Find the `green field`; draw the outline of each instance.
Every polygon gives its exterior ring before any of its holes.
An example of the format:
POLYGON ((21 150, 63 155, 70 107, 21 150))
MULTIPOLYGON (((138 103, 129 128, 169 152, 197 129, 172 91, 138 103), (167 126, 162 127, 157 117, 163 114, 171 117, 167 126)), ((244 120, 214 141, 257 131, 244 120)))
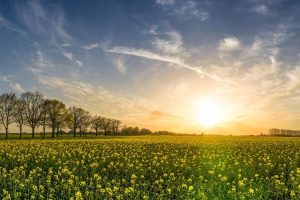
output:
POLYGON ((124 137, 93 139, 82 139, 30 140, 20 140, 0 141, 0 199, 6 199, 300 199, 300 138, 260 137, 201 136, 141 136, 139 137, 124 137))

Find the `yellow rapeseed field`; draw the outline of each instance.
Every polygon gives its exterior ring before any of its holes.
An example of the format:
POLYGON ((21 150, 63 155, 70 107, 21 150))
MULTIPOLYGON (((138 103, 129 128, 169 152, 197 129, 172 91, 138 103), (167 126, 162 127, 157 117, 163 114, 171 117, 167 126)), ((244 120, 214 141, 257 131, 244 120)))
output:
POLYGON ((141 136, 139 137, 123 137, 104 139, 36 140, 10 141, 0 141, 0 199, 300 199, 300 139, 296 138, 212 136, 141 136))

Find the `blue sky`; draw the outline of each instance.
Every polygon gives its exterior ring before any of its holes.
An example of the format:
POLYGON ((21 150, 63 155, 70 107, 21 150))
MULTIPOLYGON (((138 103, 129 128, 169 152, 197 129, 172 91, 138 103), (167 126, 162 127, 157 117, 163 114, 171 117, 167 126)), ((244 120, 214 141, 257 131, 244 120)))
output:
POLYGON ((3 0, 0 5, 0 87, 2 92, 14 91, 18 94, 28 90, 38 90, 43 92, 46 97, 59 99, 70 105, 80 106, 96 114, 117 118, 130 125, 144 126, 154 129, 165 129, 186 132, 196 132, 204 129, 197 121, 197 104, 204 99, 211 99, 219 103, 227 117, 219 127, 217 131, 251 130, 264 130, 269 127, 300 128, 300 36, 300 2, 295 0, 251 0, 239 1, 177 0, 121 1, 113 0, 91 1, 7 1, 3 0))

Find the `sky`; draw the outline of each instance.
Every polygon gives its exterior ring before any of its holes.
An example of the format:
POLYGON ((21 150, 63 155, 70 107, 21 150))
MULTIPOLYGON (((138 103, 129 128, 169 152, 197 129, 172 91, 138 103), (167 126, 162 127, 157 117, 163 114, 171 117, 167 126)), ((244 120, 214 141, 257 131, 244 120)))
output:
POLYGON ((167 130, 188 133, 196 133, 207 132, 225 134, 237 134, 266 132, 268 128, 300 129, 300 0, 233 0, 229 1, 209 0, 117 0, 82 1, 78 0, 69 1, 53 0, 49 1, 35 0, 1 0, 0 6, 0 92, 14 92, 19 95, 25 91, 40 91, 48 98, 58 99, 70 106, 74 105, 89 110, 91 113, 122 120, 123 124, 149 128, 153 130, 167 130), (221 119, 214 127, 206 127, 199 122, 199 114, 206 116, 212 114, 200 108, 204 101, 221 112, 221 119))

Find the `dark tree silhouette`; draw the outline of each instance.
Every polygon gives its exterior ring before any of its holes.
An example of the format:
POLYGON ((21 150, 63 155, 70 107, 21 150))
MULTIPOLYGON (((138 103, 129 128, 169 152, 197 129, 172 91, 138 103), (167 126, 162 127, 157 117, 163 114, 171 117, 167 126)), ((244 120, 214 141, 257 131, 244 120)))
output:
POLYGON ((104 132, 104 134, 106 137, 108 133, 111 128, 111 121, 113 120, 106 118, 104 118, 102 122, 102 128, 104 132))
MULTIPOLYGON (((111 119, 96 115, 92 116, 88 111, 78 107, 72 106, 67 109, 64 103, 55 99, 44 99, 42 94, 38 91, 34 92, 26 91, 18 99, 14 93, 4 93, 0 95, 0 123, 4 126, 6 134, 6 140, 8 137, 9 124, 15 123, 18 128, 19 126, 20 138, 22 138, 23 126, 26 125, 30 127, 32 131, 32 138, 35 138, 35 131, 40 125, 43 128, 42 137, 45 138, 46 132, 46 127, 52 128, 52 138, 55 138, 55 130, 57 138, 60 132, 62 138, 63 129, 67 127, 71 129, 75 138, 78 129, 79 130, 80 136, 85 135, 92 130, 98 135, 100 131, 103 131, 105 136, 110 135, 142 135, 153 134, 149 129, 142 129, 124 126, 120 131, 119 128, 121 121, 116 119, 111 119)), ((291 131, 287 131, 289 134, 291 131)))
POLYGON ((8 133, 9 125, 14 122, 14 113, 16 109, 16 103, 17 99, 15 94, 11 93, 5 93, 0 96, 0 119, 5 129, 6 134, 5 138, 7 139, 8 137, 8 133))
MULTIPOLYGON (((88 111, 85 110, 81 108, 78 108, 74 106, 70 107, 69 106, 68 111, 70 116, 68 117, 69 121, 68 122, 69 126, 72 130, 74 135, 74 137, 76 137, 77 129, 81 127, 82 127, 83 124, 85 119, 86 119, 88 115, 88 111)), ((81 131, 80 134, 81 136, 81 131)))
MULTIPOLYGON (((60 125, 61 125, 62 121, 66 114, 66 107, 64 103, 55 99, 46 99, 44 102, 44 107, 45 111, 48 115, 48 119, 47 121, 49 126, 52 130, 52 138, 54 138, 55 134, 55 130, 56 128, 59 129, 60 125)), ((58 136, 58 131, 57 129, 57 138, 58 136)))
POLYGON ((119 125, 122 123, 120 122, 122 121, 113 119, 112 121, 111 119, 111 127, 113 135, 117 135, 118 133, 119 125))
POLYGON ((26 105, 24 101, 20 99, 17 99, 16 104, 16 112, 14 114, 15 122, 19 128, 20 136, 20 140, 22 137, 22 130, 25 120, 25 107, 26 105))
POLYGON ((39 125, 40 120, 43 113, 43 95, 39 92, 26 92, 21 95, 21 99, 24 101, 25 105, 25 115, 26 123, 31 127, 32 131, 32 138, 34 138, 35 130, 39 125))

